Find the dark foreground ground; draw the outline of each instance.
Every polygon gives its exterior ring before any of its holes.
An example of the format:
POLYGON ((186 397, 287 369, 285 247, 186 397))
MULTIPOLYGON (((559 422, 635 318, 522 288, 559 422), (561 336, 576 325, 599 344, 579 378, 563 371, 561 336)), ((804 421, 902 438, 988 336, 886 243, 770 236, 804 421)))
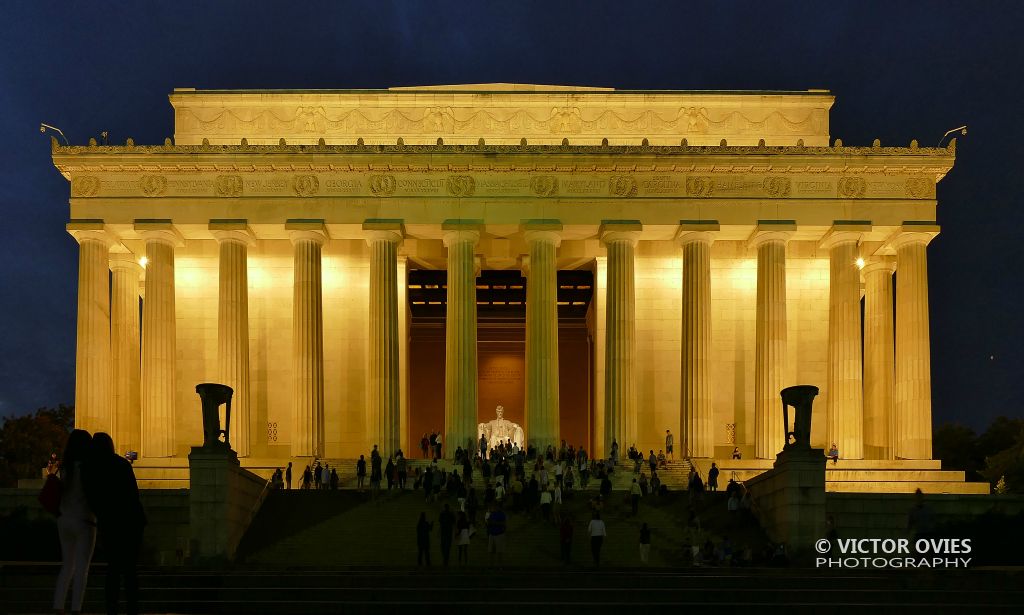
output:
MULTIPOLYGON (((141 608, 144 613, 233 614, 408 613, 501 612, 558 613, 575 612, 658 612, 683 606, 685 612, 777 612, 783 610, 826 613, 971 613, 1024 612, 1024 570, 934 571, 917 575, 887 571, 841 572, 806 569, 601 569, 532 570, 520 568, 459 570, 436 567, 429 569, 296 570, 278 571, 251 569, 224 571, 144 570, 141 576, 141 608)), ((49 613, 56 565, 23 563, 0 566, 2 613, 49 613)), ((103 612, 103 565, 95 566, 91 575, 84 612, 103 612)))

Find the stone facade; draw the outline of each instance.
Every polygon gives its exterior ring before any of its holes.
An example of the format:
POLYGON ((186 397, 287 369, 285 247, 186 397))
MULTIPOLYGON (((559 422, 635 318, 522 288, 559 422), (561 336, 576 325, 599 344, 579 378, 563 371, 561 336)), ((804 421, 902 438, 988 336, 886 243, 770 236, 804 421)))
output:
MULTIPOLYGON (((883 367, 893 380, 881 387, 871 363, 884 346, 862 355, 872 394, 865 398, 853 373, 859 275, 849 257, 914 267, 896 288, 897 336, 870 338, 912 349, 918 365, 928 365, 926 245, 935 235, 935 185, 952 167, 956 148, 848 147, 829 141, 829 93, 817 91, 774 94, 637 92, 493 84, 367 92, 205 92, 174 90, 175 139, 158 146, 53 146, 53 162, 70 183, 69 230, 81 243, 79 387, 83 426, 137 430, 143 457, 183 457, 202 434, 194 384, 228 377, 244 384, 240 334, 248 330, 247 455, 269 460, 297 456, 355 457, 379 441, 408 450, 419 446, 409 427, 409 306, 405 278, 411 269, 447 269, 457 260, 462 285, 479 269, 524 269, 541 264, 549 286, 552 268, 593 271, 593 295, 586 320, 591 346, 591 392, 578 411, 589 414, 587 448, 604 455, 612 437, 645 450, 663 448, 665 429, 677 434, 676 447, 695 437, 695 454, 725 456, 736 445, 748 456, 773 457, 779 445, 770 430, 758 430, 760 406, 772 431, 779 384, 811 383, 820 387, 819 408, 835 408, 845 455, 930 457, 930 381, 927 373, 903 364, 883 367), (130 404, 132 375, 96 376, 95 370, 112 370, 100 324, 109 314, 97 265, 106 250, 113 261, 148 256, 143 304, 140 399, 130 404), (683 235, 696 229, 707 234, 707 283, 684 287, 683 235), (220 301, 240 305, 236 288, 241 257, 247 260, 247 329, 220 301), (384 227, 398 229, 392 253, 373 258, 374 243, 384 227), (242 231, 229 271, 222 262, 225 229, 242 231), (843 292, 830 304, 830 267, 845 273, 843 292), (838 250, 827 238, 854 225, 857 233, 838 250), (842 399, 830 406, 829 382, 843 386, 842 399), (830 312, 848 319, 830 337, 830 312), (139 408, 141 421, 111 416, 105 406, 127 415, 139 408), (764 269, 761 282, 767 303, 759 309, 759 257, 764 269), (382 292, 380 280, 395 280, 397 294, 382 292), (319 298, 308 285, 319 266, 319 298), (683 310, 684 294, 705 308, 683 310)), ((448 378, 446 434, 461 442, 465 426, 494 411, 476 406, 474 330, 459 314, 472 309, 472 298, 461 296, 459 310, 449 310, 448 378)), ((559 397, 546 386, 559 370, 534 363, 553 353, 550 294, 533 296, 536 318, 525 318, 529 348, 549 348, 526 365, 535 422, 546 425, 542 440, 555 442, 559 397)), ((812 444, 828 449, 830 428, 823 410, 812 427, 812 444)), ((123 371, 125 345, 118 342, 115 365, 123 371)))

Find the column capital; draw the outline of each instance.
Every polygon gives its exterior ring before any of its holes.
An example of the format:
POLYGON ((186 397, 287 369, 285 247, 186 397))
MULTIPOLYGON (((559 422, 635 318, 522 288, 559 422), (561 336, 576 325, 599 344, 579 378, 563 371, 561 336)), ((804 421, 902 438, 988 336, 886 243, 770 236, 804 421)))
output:
POLYGON ((891 257, 873 257, 867 261, 861 271, 862 275, 866 276, 872 273, 881 272, 885 272, 890 275, 895 271, 896 267, 895 260, 891 257))
POLYGON ((696 242, 705 243, 709 245, 714 242, 716 234, 720 230, 720 226, 717 220, 680 220, 679 227, 677 231, 675 239, 680 246, 684 246, 688 244, 696 242))
POLYGON ((443 245, 448 247, 455 243, 468 242, 474 245, 479 241, 480 235, 480 231, 471 225, 464 228, 444 229, 443 234, 443 245))
POLYGON ((884 243, 875 254, 893 254, 902 246, 910 244, 921 244, 926 246, 940 233, 940 228, 937 224, 926 222, 904 222, 884 243))
POLYGON ((641 222, 634 220, 603 220, 599 228, 599 237, 602 244, 606 245, 616 242, 628 242, 631 246, 635 247, 638 241, 643 228, 641 222))
POLYGON ((136 273, 141 276, 145 268, 139 262, 135 255, 129 252, 119 252, 115 253, 111 253, 109 259, 109 268, 114 271, 123 270, 136 273))
POLYGON ((171 220, 144 220, 138 219, 134 221, 134 229, 143 240, 147 243, 153 242, 160 243, 164 243, 172 247, 180 247, 184 245, 184 238, 174 225, 171 220))
POLYGON ((238 220, 219 220, 211 219, 208 227, 211 233, 218 242, 221 243, 232 241, 242 243, 250 247, 255 245, 256 239, 255 235, 244 219, 238 220))
POLYGON ((759 220, 754 230, 748 239, 748 246, 755 249, 766 243, 777 242, 787 243, 790 240, 797 229, 795 221, 791 220, 759 220))
POLYGON ((559 220, 555 219, 532 219, 521 221, 520 230, 523 234, 524 238, 527 242, 540 241, 553 243, 556 247, 560 245, 563 226, 559 220))
POLYGON ((824 249, 830 249, 835 246, 847 243, 859 243, 864 233, 870 232, 872 229, 871 224, 865 221, 834 221, 834 223, 825 234, 819 242, 818 247, 824 249))
POLYGON ((285 229, 288 233, 290 241, 294 244, 300 241, 311 241, 321 246, 330 238, 325 224, 323 220, 307 219, 290 219, 286 221, 285 229))
POLYGON ((551 244, 557 248, 561 242, 561 234, 560 230, 527 229, 524 233, 524 238, 527 243, 546 243, 551 244))
POLYGON ((106 226, 102 220, 72 220, 66 224, 66 229, 68 233, 74 237, 79 244, 85 241, 97 241, 104 244, 108 249, 120 242, 119 238, 106 226))
POLYGON ((405 234, 405 228, 402 220, 366 219, 362 225, 362 229, 368 245, 375 241, 381 240, 399 244, 404 240, 405 234))

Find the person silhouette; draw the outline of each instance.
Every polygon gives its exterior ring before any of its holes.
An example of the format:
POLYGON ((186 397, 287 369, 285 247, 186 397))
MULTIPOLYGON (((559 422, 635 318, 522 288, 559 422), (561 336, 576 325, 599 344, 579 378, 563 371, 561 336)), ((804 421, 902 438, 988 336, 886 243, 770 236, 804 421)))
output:
POLYGON ((62 565, 56 581, 53 604, 54 612, 63 613, 69 587, 71 588, 71 613, 81 612, 90 564, 95 544, 96 531, 94 515, 86 496, 83 476, 91 451, 91 436, 86 430, 74 429, 68 438, 59 473, 61 484, 61 493, 57 526, 62 556, 62 565))
POLYGON ((120 587, 123 581, 128 614, 138 613, 138 588, 137 565, 146 518, 139 496, 138 488, 132 465, 128 460, 116 454, 112 438, 107 433, 99 432, 94 435, 92 442, 93 453, 86 470, 86 492, 97 519, 97 527, 100 540, 107 558, 107 572, 105 594, 108 613, 118 613, 120 587))

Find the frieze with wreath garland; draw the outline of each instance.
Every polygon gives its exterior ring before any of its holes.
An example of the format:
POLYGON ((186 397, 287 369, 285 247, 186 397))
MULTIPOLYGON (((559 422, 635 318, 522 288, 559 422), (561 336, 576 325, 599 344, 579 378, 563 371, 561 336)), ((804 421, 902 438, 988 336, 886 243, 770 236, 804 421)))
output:
POLYGON ((870 181, 861 176, 816 172, 793 173, 783 176, 767 173, 694 173, 637 171, 632 173, 594 170, 585 173, 556 171, 537 174, 512 171, 495 174, 474 171, 456 174, 426 170, 410 170, 388 173, 369 173, 362 171, 326 171, 299 174, 277 171, 270 168, 258 174, 230 175, 196 172, 165 175, 118 173, 72 176, 72 197, 77 199, 150 197, 171 198, 229 197, 234 198, 284 197, 313 198, 494 198, 627 199, 716 199, 741 198, 779 199, 934 199, 934 178, 925 174, 880 175, 870 181))

